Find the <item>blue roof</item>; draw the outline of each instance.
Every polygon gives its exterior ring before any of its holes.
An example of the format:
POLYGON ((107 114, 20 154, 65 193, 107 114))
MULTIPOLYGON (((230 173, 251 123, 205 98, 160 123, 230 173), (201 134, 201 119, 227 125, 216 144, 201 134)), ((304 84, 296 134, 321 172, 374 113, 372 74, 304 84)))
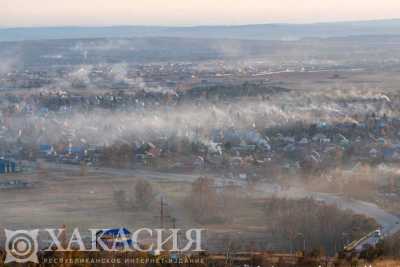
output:
POLYGON ((64 150, 65 153, 81 153, 83 151, 83 147, 66 147, 64 150))
POLYGON ((0 158, 0 162, 15 163, 15 160, 11 159, 8 159, 0 158))
POLYGON ((110 229, 104 229, 103 231, 99 231, 98 233, 102 233, 103 235, 107 235, 118 236, 121 230, 123 231, 124 235, 131 235, 131 233, 128 229, 124 228, 114 228, 110 229))
POLYGON ((53 149, 51 148, 53 147, 49 144, 40 144, 39 147, 40 151, 45 151, 53 149))

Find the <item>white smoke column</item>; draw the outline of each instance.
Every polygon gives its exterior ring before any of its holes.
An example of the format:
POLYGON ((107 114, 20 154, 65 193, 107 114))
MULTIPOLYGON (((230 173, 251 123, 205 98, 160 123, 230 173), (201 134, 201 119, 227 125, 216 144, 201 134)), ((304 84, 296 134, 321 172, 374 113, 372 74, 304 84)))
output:
POLYGON ((249 140, 256 143, 264 143, 260 134, 264 129, 292 125, 301 122, 307 124, 323 122, 327 123, 356 122, 355 115, 365 115, 373 112, 397 117, 400 113, 390 107, 392 103, 390 90, 384 98, 379 90, 371 89, 367 91, 349 92, 344 90, 327 92, 317 91, 308 91, 307 94, 295 92, 283 93, 272 97, 268 100, 243 99, 229 103, 212 104, 208 103, 196 104, 191 103, 175 106, 142 106, 132 107, 126 110, 114 110, 96 109, 86 113, 74 112, 70 114, 52 113, 45 115, 35 115, 17 116, 11 120, 11 126, 7 133, 7 138, 16 139, 20 130, 23 129, 22 139, 27 142, 45 142, 56 143, 71 139, 76 142, 87 139, 91 144, 110 145, 121 142, 149 141, 175 137, 210 143, 210 131, 217 129, 221 130, 233 128, 249 140), (343 99, 352 100, 344 103, 343 99))

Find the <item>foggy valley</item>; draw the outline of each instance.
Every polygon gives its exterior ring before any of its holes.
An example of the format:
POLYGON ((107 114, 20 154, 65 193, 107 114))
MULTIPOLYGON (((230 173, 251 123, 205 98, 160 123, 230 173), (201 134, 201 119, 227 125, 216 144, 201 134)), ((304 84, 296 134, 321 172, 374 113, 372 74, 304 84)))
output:
MULTIPOLYGON (((346 23, 330 34, 321 34, 335 25, 301 25, 302 31, 292 38, 256 36, 263 27, 235 29, 227 32, 223 28, 159 29, 147 35, 141 32, 126 36, 107 36, 99 31, 84 39, 78 31, 59 39, 59 33, 46 33, 47 38, 28 38, 15 37, 17 29, 7 31, 11 37, 0 37, 0 73, 0 193, 1 227, 8 229, 64 228, 69 229, 110 228, 203 228, 207 230, 204 246, 212 266, 274 266, 274 258, 296 260, 296 264, 275 266, 320 266, 324 256, 330 264, 346 264, 355 261, 372 262, 380 257, 397 258, 400 223, 400 90, 400 39, 395 21, 369 23, 383 30, 376 35, 367 22, 347 31, 346 23), (228 259, 240 260, 247 253, 261 258, 258 265, 227 264, 228 259), (225 36, 215 37, 219 31, 225 31, 225 36)), ((297 27, 286 25, 290 34, 297 27)), ((88 233, 83 235, 85 242, 91 237, 88 233)))

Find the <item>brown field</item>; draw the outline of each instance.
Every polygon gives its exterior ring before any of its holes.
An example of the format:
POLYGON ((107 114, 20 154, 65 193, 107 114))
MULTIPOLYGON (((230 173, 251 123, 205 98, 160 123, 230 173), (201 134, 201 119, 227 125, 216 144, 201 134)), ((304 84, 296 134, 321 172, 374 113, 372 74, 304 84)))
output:
MULTIPOLYGON (((144 175, 144 171, 88 168, 85 175, 81 175, 79 166, 67 165, 59 166, 45 163, 44 171, 34 169, 27 173, 2 176, 2 181, 17 179, 31 182, 34 187, 25 189, 9 189, 0 191, 0 209, 2 216, 0 228, 16 229, 57 228, 64 224, 69 229, 79 227, 83 236, 86 229, 95 228, 127 227, 129 229, 137 229, 145 227, 154 228, 160 227, 160 199, 162 195, 167 205, 165 209, 165 227, 173 227, 172 218, 176 218, 176 228, 191 228, 199 226, 191 217, 190 212, 186 210, 184 206, 185 200, 191 189, 191 181, 183 182, 183 178, 194 179, 199 175, 173 176, 169 174, 151 173, 144 175), (117 205, 113 195, 115 190, 125 190, 128 199, 133 199, 135 182, 144 177, 152 183, 155 193, 154 200, 149 209, 145 211, 141 211, 129 206, 123 209, 117 205)), ((215 234, 237 234, 260 238, 265 235, 265 215, 260 208, 254 208, 254 204, 246 203, 232 210, 234 219, 227 224, 209 225, 202 225, 203 228, 207 228, 208 234, 215 239, 215 234)))

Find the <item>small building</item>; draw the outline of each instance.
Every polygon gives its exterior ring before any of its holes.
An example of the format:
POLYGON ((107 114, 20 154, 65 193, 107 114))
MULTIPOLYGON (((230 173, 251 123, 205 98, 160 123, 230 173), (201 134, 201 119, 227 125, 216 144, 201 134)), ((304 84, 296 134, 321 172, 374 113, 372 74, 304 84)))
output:
POLYGON ((39 153, 41 157, 45 157, 45 158, 49 157, 53 155, 55 151, 53 146, 49 144, 40 144, 39 147, 39 153))
POLYGON ((0 174, 13 173, 17 172, 16 171, 16 167, 17 165, 15 161, 8 159, 0 159, 0 174))

